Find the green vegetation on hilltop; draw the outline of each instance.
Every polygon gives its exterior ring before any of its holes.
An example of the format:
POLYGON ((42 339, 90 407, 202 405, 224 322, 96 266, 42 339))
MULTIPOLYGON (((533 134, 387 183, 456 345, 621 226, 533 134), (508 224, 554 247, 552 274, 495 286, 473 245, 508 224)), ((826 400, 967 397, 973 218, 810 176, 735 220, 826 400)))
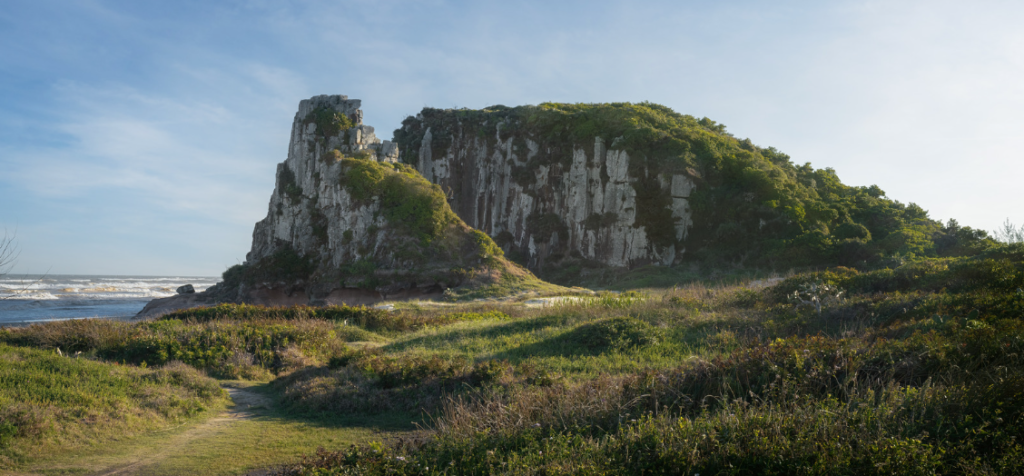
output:
MULTIPOLYGON (((757 147, 748 139, 737 139, 712 120, 679 114, 664 106, 650 103, 573 104, 543 103, 536 106, 496 106, 480 110, 454 110, 424 109, 418 118, 408 118, 395 133, 404 160, 416 160, 426 129, 430 127, 435 158, 444 154, 453 136, 478 137, 486 141, 512 139, 512 151, 523 160, 527 157, 526 138, 541 144, 538 153, 524 165, 513 165, 512 177, 525 187, 537 180, 534 171, 542 164, 561 169, 560 176, 568 172, 574 149, 582 149, 591 161, 595 138, 600 137, 609 148, 627 151, 630 157, 629 174, 637 195, 636 227, 644 226, 652 242, 665 247, 676 243, 669 192, 659 181, 659 176, 684 174, 697 184, 689 199, 693 224, 682 245, 688 250, 683 262, 697 263, 706 269, 737 267, 783 270, 794 267, 845 265, 865 269, 899 264, 904 260, 926 257, 972 256, 996 244, 984 231, 959 226, 953 219, 945 224, 932 220, 921 206, 890 200, 878 186, 856 187, 843 184, 834 170, 794 164, 789 156, 774 148, 757 147)), ((562 267, 573 267, 573 272, 564 275, 576 275, 588 263, 556 250, 552 256, 563 259, 562 267)), ((545 237, 552 231, 540 232, 540 216, 527 226, 545 237)), ((566 226, 556 216, 557 223, 544 223, 548 230, 566 226)), ((560 276, 557 266, 543 276, 560 276)), ((462 192, 458 183, 453 184, 455 194, 462 192)), ((562 282, 578 284, 563 276, 562 282)), ((595 226, 603 217, 593 217, 595 226)))
MULTIPOLYGON (((343 173, 340 180, 355 200, 367 201, 375 198, 380 200, 380 211, 392 226, 422 240, 427 244, 439 238, 454 224, 460 221, 448 205, 444 194, 438 185, 432 184, 420 175, 415 169, 404 164, 381 163, 371 159, 359 159, 346 157, 341 159, 343 167, 343 173)), ((493 242, 487 237, 487 241, 493 246, 493 242)))
POLYGON ((348 130, 355 126, 354 122, 347 116, 329 107, 318 107, 306 115, 303 121, 303 125, 316 124, 316 135, 315 140, 322 145, 325 145, 328 139, 337 135, 342 132, 346 133, 342 141, 348 143, 348 130))

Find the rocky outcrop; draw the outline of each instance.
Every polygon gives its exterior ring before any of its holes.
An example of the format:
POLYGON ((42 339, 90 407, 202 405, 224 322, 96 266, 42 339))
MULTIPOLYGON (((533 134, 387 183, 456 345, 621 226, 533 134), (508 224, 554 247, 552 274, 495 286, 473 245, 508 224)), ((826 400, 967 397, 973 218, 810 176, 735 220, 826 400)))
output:
POLYGON ((373 128, 362 124, 361 100, 350 100, 345 96, 322 96, 301 101, 293 122, 287 159, 277 167, 275 191, 271 196, 268 215, 255 226, 251 251, 246 256, 247 262, 252 263, 271 256, 286 244, 299 254, 318 262, 340 267, 344 262, 360 258, 362 248, 379 249, 382 244, 375 240, 385 237, 370 232, 381 228, 384 223, 379 213, 379 205, 373 202, 356 202, 338 181, 342 167, 337 158, 346 155, 392 162, 397 158, 397 150, 390 141, 382 142, 375 137, 373 128))
POLYGON ((318 96, 301 101, 293 122, 287 159, 277 167, 275 188, 270 198, 267 216, 255 225, 252 244, 244 263, 227 269, 221 282, 201 293, 179 290, 179 295, 152 301, 136 318, 157 316, 179 309, 228 302, 275 305, 369 304, 385 300, 467 296, 475 293, 491 296, 541 289, 548 291, 564 289, 539 280, 527 270, 506 260, 501 249, 485 234, 466 225, 449 207, 441 188, 427 181, 413 167, 398 162, 398 144, 377 140, 373 128, 362 124, 360 101, 341 96, 318 96))
POLYGON ((360 101, 341 96, 318 96, 301 102, 293 124, 287 160, 278 165, 276 188, 270 199, 268 216, 255 225, 251 249, 241 270, 238 300, 259 303, 316 304, 370 302, 377 300, 436 296, 451 288, 485 285, 501 277, 536 278, 507 261, 488 236, 469 227, 452 212, 440 188, 424 179, 414 168, 397 162, 398 148, 393 142, 377 140, 371 127, 362 124, 360 101))
POLYGON ((214 294, 206 292, 194 293, 181 293, 168 297, 154 299, 147 303, 142 310, 135 315, 133 319, 147 319, 154 318, 179 310, 202 306, 207 306, 214 305, 220 302, 214 294))
POLYGON ((685 253, 685 239, 692 224, 689 200, 695 172, 655 167, 620 146, 621 138, 596 135, 570 136, 571 132, 525 127, 529 118, 521 107, 513 110, 501 106, 481 111, 424 109, 417 117, 407 119, 396 133, 404 161, 414 165, 424 177, 445 189, 454 210, 468 224, 489 234, 509 253, 518 255, 532 270, 543 269, 546 262, 575 258, 613 267, 677 263, 685 253))

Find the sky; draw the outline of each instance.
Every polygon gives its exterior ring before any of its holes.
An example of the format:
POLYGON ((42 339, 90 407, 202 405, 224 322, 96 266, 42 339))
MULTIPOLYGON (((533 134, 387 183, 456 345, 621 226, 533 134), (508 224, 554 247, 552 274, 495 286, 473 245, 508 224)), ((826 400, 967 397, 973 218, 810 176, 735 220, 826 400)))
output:
POLYGON ((404 118, 425 107, 454 108, 565 102, 656 102, 682 113, 723 122, 734 136, 783 150, 796 163, 833 168, 847 185, 879 185, 891 199, 920 204, 933 218, 992 231, 1005 221, 1023 224, 1024 115, 1024 2, 868 1, 465 1, 203 1, 6 0, 0 12, 0 224, 21 250, 12 272, 67 274, 215 275, 246 258, 255 222, 266 216, 277 164, 285 159, 291 125, 299 100, 321 94, 343 94, 362 101, 365 122, 388 140, 404 118))

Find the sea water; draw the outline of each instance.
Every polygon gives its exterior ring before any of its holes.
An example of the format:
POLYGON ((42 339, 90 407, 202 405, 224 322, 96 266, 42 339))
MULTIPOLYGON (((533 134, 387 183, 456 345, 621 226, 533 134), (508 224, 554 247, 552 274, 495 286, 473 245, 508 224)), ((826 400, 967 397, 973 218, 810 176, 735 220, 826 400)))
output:
POLYGON ((152 299, 175 295, 178 287, 185 284, 192 284, 198 293, 217 283, 219 279, 215 277, 181 276, 114 276, 92 275, 7 275, 0 277, 0 326, 28 324, 56 320, 104 317, 109 318, 122 318, 134 316, 152 299))

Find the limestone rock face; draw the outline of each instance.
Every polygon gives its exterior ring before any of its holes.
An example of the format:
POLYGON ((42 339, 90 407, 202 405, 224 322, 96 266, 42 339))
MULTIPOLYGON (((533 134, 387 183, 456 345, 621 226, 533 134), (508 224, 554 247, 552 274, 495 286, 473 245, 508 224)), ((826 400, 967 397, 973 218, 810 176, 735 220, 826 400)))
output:
POLYGON ((393 161, 397 154, 390 142, 383 143, 375 137, 373 128, 362 124, 361 101, 338 95, 322 95, 301 101, 293 122, 287 159, 277 167, 276 186, 270 200, 268 216, 255 225, 251 250, 246 257, 247 262, 254 262, 272 255, 287 243, 299 254, 333 262, 337 266, 347 259, 359 259, 361 249, 376 249, 378 236, 370 236, 368 231, 383 224, 380 217, 375 217, 376 203, 356 203, 335 179, 340 174, 341 166, 339 162, 319 160, 334 149, 346 154, 360 153, 393 161), (337 112, 353 126, 326 136, 312 117, 318 111, 337 112))
POLYGON ((390 298, 413 298, 426 294, 436 294, 482 275, 508 264, 490 239, 466 226, 450 209, 440 189, 426 181, 410 166, 398 163, 398 148, 393 142, 377 140, 373 128, 362 124, 360 101, 341 96, 318 96, 301 101, 293 123, 287 159, 277 167, 275 190, 270 199, 267 216, 256 224, 251 248, 243 266, 240 289, 228 282, 215 290, 234 300, 266 304, 295 304, 364 303, 390 298))
POLYGON ((395 136, 402 144, 402 161, 414 164, 425 178, 443 187, 455 212, 471 226, 490 234, 507 253, 518 252, 532 270, 543 270, 545 263, 568 258, 583 259, 614 267, 677 263, 685 253, 684 241, 692 224, 689 200, 694 183, 689 174, 665 172, 637 165, 614 137, 594 137, 589 144, 557 142, 522 131, 514 122, 490 117, 460 117, 461 111, 424 110, 424 114, 406 120, 395 136), (652 227, 662 226, 662 234, 652 237, 652 227))

